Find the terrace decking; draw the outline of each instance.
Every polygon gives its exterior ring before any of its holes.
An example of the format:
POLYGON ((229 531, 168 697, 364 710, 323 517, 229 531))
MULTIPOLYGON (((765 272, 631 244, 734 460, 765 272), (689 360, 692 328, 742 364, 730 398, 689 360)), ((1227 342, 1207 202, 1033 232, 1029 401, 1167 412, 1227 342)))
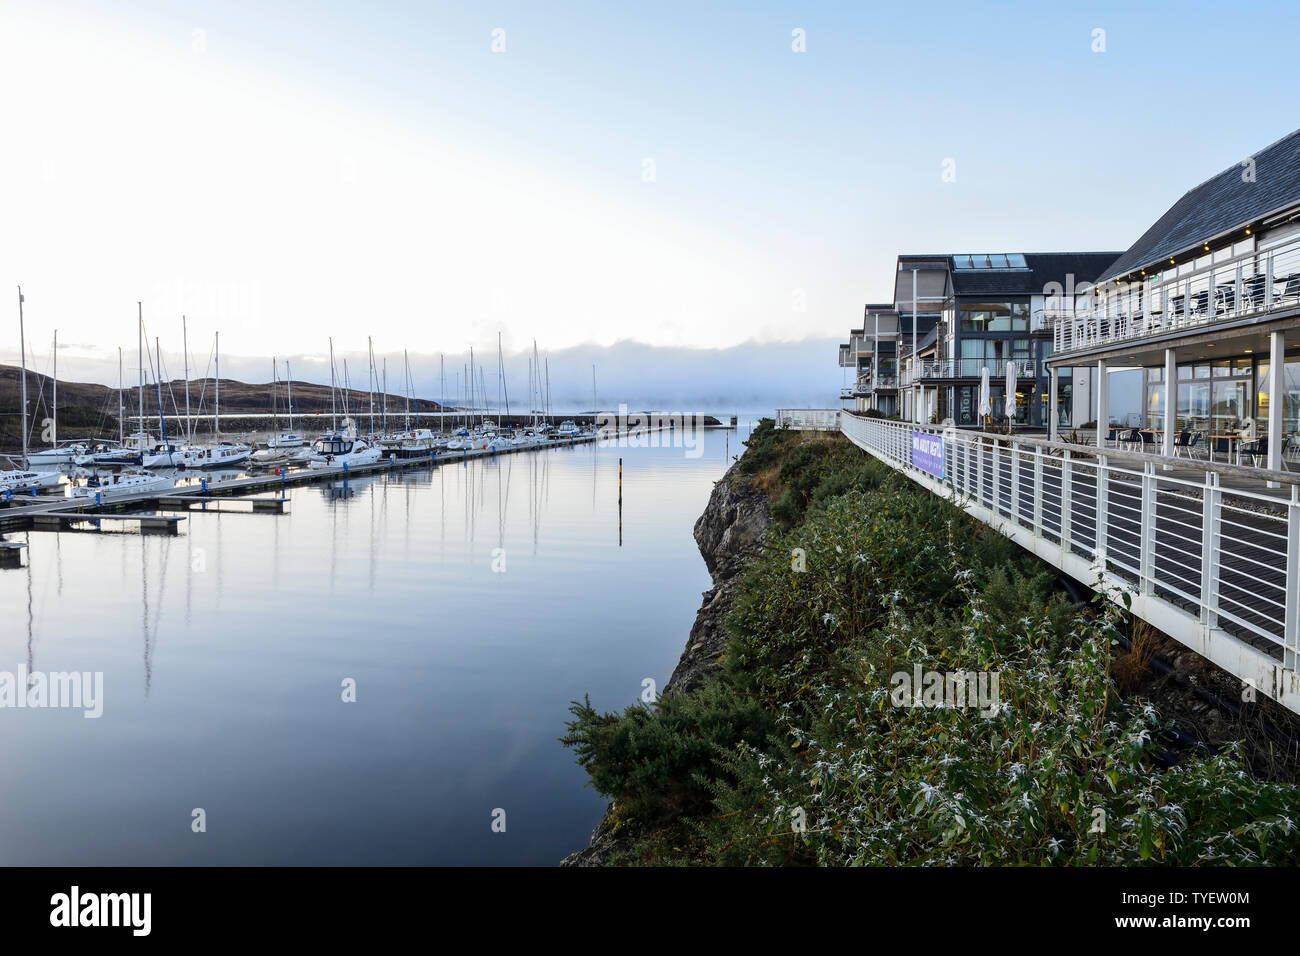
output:
POLYGON ((1002 435, 984 434, 842 415, 839 428, 855 444, 937 494, 951 498, 964 509, 1070 576, 1118 601, 1127 593, 1132 612, 1289 708, 1300 710, 1300 475, 1190 461, 1002 435), (914 434, 940 440, 941 463, 911 454, 914 434))

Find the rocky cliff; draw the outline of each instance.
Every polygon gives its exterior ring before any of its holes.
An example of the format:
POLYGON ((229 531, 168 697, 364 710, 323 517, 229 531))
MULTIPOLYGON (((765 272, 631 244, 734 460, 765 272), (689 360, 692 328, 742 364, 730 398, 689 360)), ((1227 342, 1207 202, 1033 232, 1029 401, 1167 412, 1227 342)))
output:
MULTIPOLYGON (((734 465, 715 485, 707 505, 694 526, 694 536, 713 582, 713 587, 703 593, 703 600, 681 656, 664 692, 689 693, 722 667, 727 638, 723 621, 734 603, 736 584, 748 561, 760 549, 763 536, 772 521, 765 494, 753 489, 749 478, 740 476, 734 465)), ((593 833, 590 846, 567 857, 561 862, 561 866, 601 866, 618 855, 626 843, 623 832, 613 826, 612 803, 593 833)))

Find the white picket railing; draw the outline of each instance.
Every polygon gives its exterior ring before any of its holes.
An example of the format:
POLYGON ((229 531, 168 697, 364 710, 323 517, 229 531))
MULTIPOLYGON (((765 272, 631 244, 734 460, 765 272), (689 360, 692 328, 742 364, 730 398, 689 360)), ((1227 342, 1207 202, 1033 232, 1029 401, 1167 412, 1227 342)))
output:
POLYGON ((840 411, 836 409, 776 409, 775 427, 783 429, 838 432, 840 428, 840 411))
POLYGON ((841 431, 856 445, 934 491, 953 498, 968 511, 1055 566, 1096 589, 1128 592, 1134 613, 1300 713, 1300 677, 1296 673, 1300 644, 1300 475, 1198 462, 1193 466, 1150 455, 844 415, 840 417, 841 431))

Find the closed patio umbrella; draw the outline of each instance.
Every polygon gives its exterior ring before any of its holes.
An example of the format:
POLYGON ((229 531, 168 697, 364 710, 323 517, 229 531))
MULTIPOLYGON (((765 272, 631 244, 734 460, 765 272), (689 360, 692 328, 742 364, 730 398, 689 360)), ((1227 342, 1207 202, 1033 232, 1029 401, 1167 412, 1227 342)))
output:
POLYGON ((1014 423, 1016 416, 1016 363, 1008 360, 1007 367, 1007 374, 1005 388, 1005 411, 1009 425, 1014 423))
POLYGON ((981 371, 978 407, 977 413, 982 423, 991 413, 990 382, 989 369, 985 366, 981 371))

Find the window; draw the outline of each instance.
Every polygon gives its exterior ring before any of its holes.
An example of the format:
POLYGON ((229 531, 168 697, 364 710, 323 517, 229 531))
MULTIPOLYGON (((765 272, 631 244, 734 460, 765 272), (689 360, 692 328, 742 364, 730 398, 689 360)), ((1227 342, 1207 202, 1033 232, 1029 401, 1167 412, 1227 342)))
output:
POLYGON ((959 305, 960 329, 964 332, 979 332, 1010 331, 1012 327, 1011 314, 1011 306, 1003 301, 992 303, 963 303, 959 305))
POLYGON ((1062 368, 1058 370, 1057 393, 1057 425, 1069 427, 1072 423, 1073 389, 1073 368, 1062 368))

